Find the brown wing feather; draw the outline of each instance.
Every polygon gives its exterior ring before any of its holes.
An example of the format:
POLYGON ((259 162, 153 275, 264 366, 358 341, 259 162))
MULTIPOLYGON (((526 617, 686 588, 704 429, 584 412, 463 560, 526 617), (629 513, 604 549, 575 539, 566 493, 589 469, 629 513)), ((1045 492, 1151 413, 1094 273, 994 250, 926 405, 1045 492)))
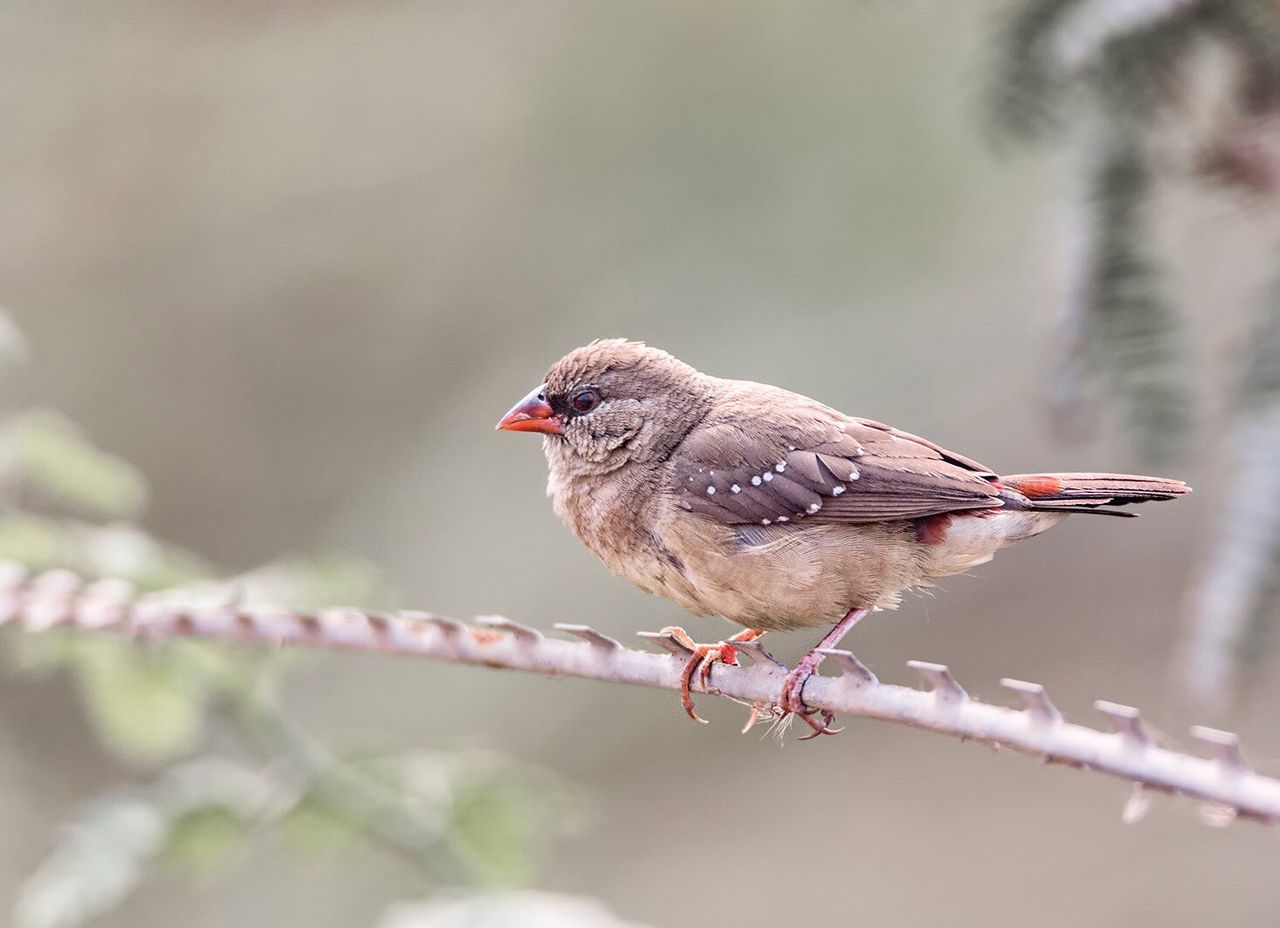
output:
POLYGON ((934 456, 986 478, 995 478, 995 473, 977 461, 948 450, 926 439, 873 420, 861 418, 851 418, 850 421, 858 425, 853 429, 857 435, 861 429, 865 440, 872 441, 875 433, 887 433, 891 436, 922 446, 933 452, 934 456))
POLYGON ((954 511, 1002 506, 992 472, 977 462, 948 451, 928 441, 873 421, 848 417, 804 397, 776 389, 776 395, 759 397, 760 386, 748 385, 751 395, 730 395, 723 404, 724 413, 694 429, 672 456, 672 481, 678 505, 726 524, 766 524, 794 521, 860 523, 911 519, 954 511), (772 412, 767 422, 755 414, 763 403, 772 412), (753 408, 749 414, 741 408, 750 400, 753 408))

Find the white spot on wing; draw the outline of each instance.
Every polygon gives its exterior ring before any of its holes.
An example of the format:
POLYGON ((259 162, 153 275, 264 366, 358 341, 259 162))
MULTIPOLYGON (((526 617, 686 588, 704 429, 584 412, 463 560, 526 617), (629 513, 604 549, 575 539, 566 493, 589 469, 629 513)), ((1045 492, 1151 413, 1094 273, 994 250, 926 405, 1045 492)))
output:
POLYGON ((730 488, 732 493, 736 494, 741 491, 741 487, 735 483, 730 488))
POLYGON ((766 518, 767 519, 762 519, 761 524, 766 526, 771 524, 771 520, 766 518))
POLYGON ((781 462, 775 465, 775 470, 780 473, 784 472, 786 468, 786 462, 781 462))
POLYGON ((769 482, 773 480, 773 474, 769 472, 765 472, 762 479, 766 482, 769 482))
POLYGON ((788 517, 784 516, 778 516, 776 521, 780 523, 784 523, 789 521, 788 517))
POLYGON ((815 513, 821 508, 821 503, 813 503, 808 507, 808 511, 810 514, 815 513))
POLYGON ((757 476, 752 476, 751 481, 754 486, 759 486, 761 483, 761 477, 757 476))
POLYGON ((842 494, 846 489, 842 486, 838 485, 833 488, 832 493, 833 496, 837 496, 842 494))
POLYGON ((714 495, 717 489, 713 486, 708 486, 705 492, 709 495, 714 495))

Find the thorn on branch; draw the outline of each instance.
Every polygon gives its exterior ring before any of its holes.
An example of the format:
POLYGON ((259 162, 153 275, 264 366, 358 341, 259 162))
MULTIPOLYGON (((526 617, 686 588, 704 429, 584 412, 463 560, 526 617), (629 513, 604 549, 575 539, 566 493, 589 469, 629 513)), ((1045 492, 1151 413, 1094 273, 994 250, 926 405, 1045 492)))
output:
POLYGON ((578 637, 584 640, 594 647, 600 648, 607 651, 621 650, 622 646, 620 642, 599 632, 589 626, 576 624, 556 623, 553 628, 578 637))

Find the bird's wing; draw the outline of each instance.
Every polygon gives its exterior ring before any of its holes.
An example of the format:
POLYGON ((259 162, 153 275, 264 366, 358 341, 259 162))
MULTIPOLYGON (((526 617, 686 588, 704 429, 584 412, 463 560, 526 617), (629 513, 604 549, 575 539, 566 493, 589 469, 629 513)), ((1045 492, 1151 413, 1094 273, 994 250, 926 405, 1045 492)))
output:
POLYGON ((874 421, 845 416, 820 404, 787 393, 796 400, 781 411, 771 402, 768 421, 745 415, 726 416, 702 423, 688 435, 672 457, 672 489, 681 508, 729 524, 768 524, 784 522, 862 523, 912 519, 960 510, 1001 507, 1000 488, 992 472, 975 461, 950 452, 926 440, 874 421))

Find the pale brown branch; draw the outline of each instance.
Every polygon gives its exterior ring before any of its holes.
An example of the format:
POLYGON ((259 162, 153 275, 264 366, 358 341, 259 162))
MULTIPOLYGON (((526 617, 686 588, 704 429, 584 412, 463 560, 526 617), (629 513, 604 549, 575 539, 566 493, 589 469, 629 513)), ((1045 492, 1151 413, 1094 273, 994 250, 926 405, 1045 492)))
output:
MULTIPOLYGON (((645 635, 663 654, 633 650, 585 625, 557 625, 568 638, 551 637, 503 618, 481 617, 474 626, 420 611, 385 615, 343 608, 309 611, 186 602, 174 595, 135 598, 126 584, 108 579, 83 587, 76 576, 59 570, 28 580, 20 569, 0 566, 0 624, 17 621, 34 630, 62 627, 154 637, 181 635, 249 643, 382 652, 498 668, 676 689, 689 652, 668 634, 645 635)), ((1150 737, 1136 709, 1100 700, 1095 706, 1111 720, 1112 733, 1065 722, 1040 685, 1007 679, 1001 682, 1025 707, 1017 710, 971 699, 944 665, 913 661, 908 663, 929 688, 923 690, 883 683, 848 651, 829 651, 826 664, 840 672, 835 676, 813 678, 805 687, 805 701, 817 709, 878 719, 1001 746, 1051 761, 1104 772, 1139 785, 1143 789, 1185 795, 1210 804, 1218 821, 1240 816, 1272 824, 1280 819, 1280 781, 1254 772, 1245 761, 1234 735, 1198 726, 1191 731, 1212 756, 1203 758, 1160 747, 1150 737)), ((753 661, 748 667, 715 666, 711 692, 754 705, 767 714, 772 712, 786 669, 756 642, 737 645, 753 661)), ((1147 805, 1131 801, 1125 817, 1137 818, 1147 805)))

